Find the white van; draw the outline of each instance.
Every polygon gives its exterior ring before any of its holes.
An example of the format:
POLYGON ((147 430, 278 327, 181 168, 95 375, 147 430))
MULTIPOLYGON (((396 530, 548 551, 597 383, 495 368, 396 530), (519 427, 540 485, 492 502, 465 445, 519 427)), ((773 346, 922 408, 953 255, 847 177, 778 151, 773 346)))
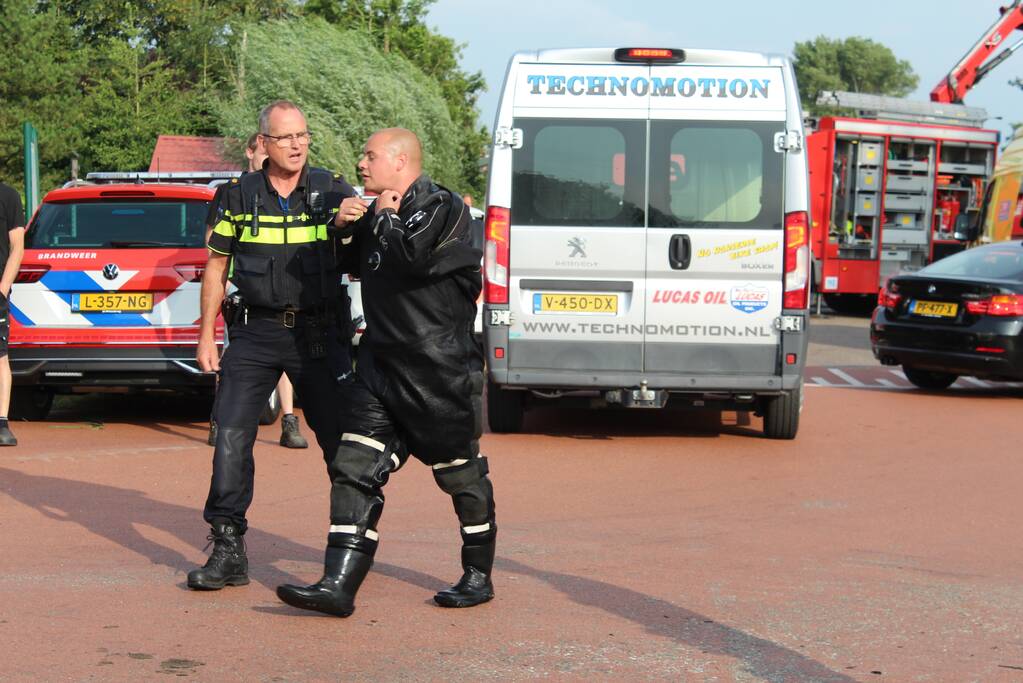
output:
POLYGON ((588 48, 516 53, 510 61, 499 106, 489 171, 485 253, 484 334, 487 350, 489 423, 493 432, 519 432, 525 410, 535 402, 582 396, 597 405, 658 408, 668 403, 755 412, 764 416, 764 433, 771 438, 794 438, 798 428, 807 340, 809 278, 808 181, 800 107, 792 69, 786 57, 734 51, 627 48, 588 48))

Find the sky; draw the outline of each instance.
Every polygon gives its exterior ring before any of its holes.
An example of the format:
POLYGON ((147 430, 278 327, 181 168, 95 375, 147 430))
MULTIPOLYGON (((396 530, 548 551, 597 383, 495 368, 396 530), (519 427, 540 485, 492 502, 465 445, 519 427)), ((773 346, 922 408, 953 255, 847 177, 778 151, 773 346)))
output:
MULTIPOLYGON (((502 81, 510 57, 515 51, 541 48, 594 46, 735 49, 791 55, 794 44, 823 36, 834 39, 855 36, 869 38, 890 48, 899 59, 909 61, 920 80, 918 89, 908 97, 928 101, 931 89, 940 81, 999 17, 998 8, 1009 0, 835 0, 720 0, 716 2, 685 0, 514 0, 435 0, 426 23, 463 45, 462 68, 469 72, 481 71, 489 87, 479 100, 480 122, 492 130, 502 81)), ((964 104, 985 108, 991 117, 986 126, 1001 131, 1004 142, 1011 134, 1013 122, 1023 122, 1023 90, 1008 84, 1011 79, 1023 75, 1023 49, 1018 50, 966 95, 964 104)), ((1022 30, 1005 42, 1008 46, 1023 38, 1022 30)))

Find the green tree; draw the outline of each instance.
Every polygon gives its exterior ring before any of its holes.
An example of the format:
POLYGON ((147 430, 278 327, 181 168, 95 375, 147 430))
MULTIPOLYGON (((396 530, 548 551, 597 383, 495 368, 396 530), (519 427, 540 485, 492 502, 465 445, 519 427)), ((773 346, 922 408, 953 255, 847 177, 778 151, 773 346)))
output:
POLYGON ((816 104, 817 95, 824 90, 838 90, 903 97, 915 89, 920 81, 908 61, 898 59, 888 47, 867 38, 855 37, 834 40, 820 35, 815 40, 795 43, 793 63, 802 105, 811 114, 818 115, 834 111, 816 104))
POLYGON ((489 140, 487 130, 477 124, 479 95, 487 88, 481 72, 467 73, 458 65, 463 46, 427 27, 425 20, 428 8, 436 0, 308 0, 304 7, 306 13, 322 17, 332 24, 364 32, 385 54, 398 53, 439 84, 451 119, 458 129, 458 134, 448 143, 457 147, 465 184, 462 189, 481 195, 484 181, 479 164, 489 140))
POLYGON ((282 98, 292 100, 304 109, 314 136, 310 151, 311 162, 342 173, 353 179, 362 144, 376 128, 400 125, 416 132, 423 143, 425 169, 439 182, 459 192, 468 187, 458 146, 450 144, 461 133, 451 118, 439 85, 401 55, 383 53, 363 31, 342 29, 317 18, 255 24, 247 27, 247 47, 238 57, 246 78, 221 101, 219 127, 226 134, 242 141, 256 128, 258 111, 268 102, 282 98), (316 69, 299 68, 295 65, 316 65, 316 69))

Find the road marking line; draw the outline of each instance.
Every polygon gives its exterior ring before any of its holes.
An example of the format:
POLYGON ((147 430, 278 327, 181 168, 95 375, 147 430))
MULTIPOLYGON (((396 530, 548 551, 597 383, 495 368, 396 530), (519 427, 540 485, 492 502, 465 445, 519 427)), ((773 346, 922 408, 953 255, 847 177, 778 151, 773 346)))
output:
POLYGON ((814 384, 821 386, 835 386, 826 380, 820 377, 812 377, 811 380, 814 384))
POLYGON ((989 388, 992 386, 990 383, 971 377, 960 377, 958 381, 969 383, 979 387, 985 388, 989 388))
POLYGON ((889 369, 889 373, 890 372, 897 377, 904 380, 909 381, 904 372, 900 369, 889 369))
POLYGON ((880 385, 891 388, 901 388, 900 386, 889 380, 882 378, 878 378, 877 381, 880 385))
POLYGON ((829 371, 840 378, 846 381, 849 385, 854 386, 862 387, 866 385, 838 368, 828 368, 829 371))

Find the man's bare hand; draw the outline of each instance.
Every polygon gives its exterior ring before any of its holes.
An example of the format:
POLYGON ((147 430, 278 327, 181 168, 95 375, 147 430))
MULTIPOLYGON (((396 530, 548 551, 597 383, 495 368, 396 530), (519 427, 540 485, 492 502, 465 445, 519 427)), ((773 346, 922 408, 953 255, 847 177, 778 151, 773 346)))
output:
POLYGON ((392 209, 397 213, 400 208, 400 202, 401 196, 398 192, 391 190, 385 190, 377 197, 374 209, 377 214, 386 209, 392 209))
POLYGON ((358 197, 347 197, 341 203, 338 212, 335 217, 334 223, 337 227, 341 227, 349 223, 357 222, 368 210, 369 203, 358 197))
POLYGON ((198 364, 202 371, 208 373, 220 371, 220 360, 217 346, 214 339, 200 337, 197 348, 196 357, 198 364))

